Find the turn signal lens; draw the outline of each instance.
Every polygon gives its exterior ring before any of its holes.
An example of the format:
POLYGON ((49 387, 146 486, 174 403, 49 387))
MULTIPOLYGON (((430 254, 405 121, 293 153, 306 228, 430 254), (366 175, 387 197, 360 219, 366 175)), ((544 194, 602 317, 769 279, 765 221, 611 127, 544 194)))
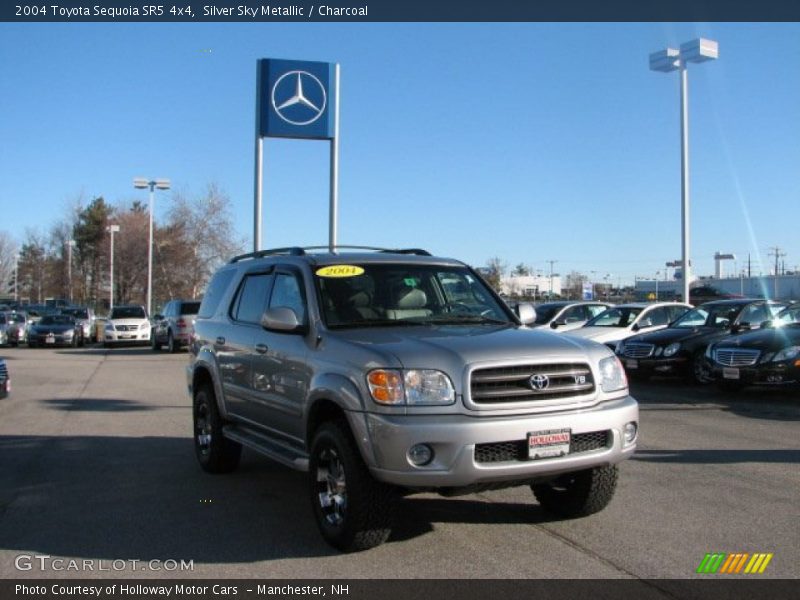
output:
POLYGON ((402 376, 399 371, 384 369, 380 369, 369 372, 367 379, 370 393, 375 401, 382 404, 401 404, 404 400, 404 393, 402 381, 402 376))

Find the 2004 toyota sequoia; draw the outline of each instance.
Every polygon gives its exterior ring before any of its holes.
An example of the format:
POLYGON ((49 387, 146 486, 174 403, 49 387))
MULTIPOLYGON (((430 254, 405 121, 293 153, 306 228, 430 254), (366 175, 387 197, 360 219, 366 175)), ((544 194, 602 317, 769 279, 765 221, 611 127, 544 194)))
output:
POLYGON ((396 499, 403 493, 434 490, 446 496, 528 484, 543 509, 564 517, 584 516, 602 510, 613 497, 618 475, 617 463, 633 455, 637 439, 638 409, 618 359, 604 345, 526 328, 536 315, 531 305, 521 304, 514 314, 474 270, 459 261, 433 257, 423 250, 326 251, 322 248, 283 248, 237 256, 212 277, 197 316, 187 372, 189 392, 193 400, 194 444, 201 467, 211 473, 234 471, 244 445, 293 468, 308 471, 309 495, 320 531, 328 542, 344 551, 367 549, 388 539, 396 499))

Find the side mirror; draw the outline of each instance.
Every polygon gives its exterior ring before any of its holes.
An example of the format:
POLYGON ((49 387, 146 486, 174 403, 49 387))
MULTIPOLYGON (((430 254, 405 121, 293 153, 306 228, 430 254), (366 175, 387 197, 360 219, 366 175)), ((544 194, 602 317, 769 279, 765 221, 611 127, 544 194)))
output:
POLYGON ((556 329, 561 325, 563 324, 558 321, 553 321, 549 324, 552 329, 556 329))
POLYGON ((302 325, 299 321, 297 316, 294 310, 288 307, 274 307, 266 310, 261 319, 261 324, 265 329, 270 330, 284 332, 294 332, 302 329, 302 325))
POLYGON ((523 325, 529 325, 535 322, 536 316, 536 311, 534 307, 529 303, 523 302, 518 304, 515 308, 515 312, 519 318, 523 325))
POLYGON ((638 324, 634 324, 632 328, 632 331, 638 332, 641 328, 641 326, 637 323, 638 324))

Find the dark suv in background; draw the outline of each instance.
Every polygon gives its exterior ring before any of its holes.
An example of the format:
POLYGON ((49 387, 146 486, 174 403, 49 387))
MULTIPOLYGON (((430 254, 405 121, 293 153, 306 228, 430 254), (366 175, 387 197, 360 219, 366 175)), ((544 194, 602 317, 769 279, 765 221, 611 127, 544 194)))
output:
POLYGON ((152 347, 153 351, 159 351, 163 345, 167 346, 168 351, 173 353, 190 343, 194 319, 198 312, 200 305, 200 300, 171 300, 164 307, 162 313, 153 316, 152 341, 152 347))

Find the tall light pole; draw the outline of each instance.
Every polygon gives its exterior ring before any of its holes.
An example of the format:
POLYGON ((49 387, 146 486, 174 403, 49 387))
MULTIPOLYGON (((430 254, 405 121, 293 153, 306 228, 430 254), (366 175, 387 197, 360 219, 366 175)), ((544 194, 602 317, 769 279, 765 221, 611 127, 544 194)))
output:
POLYGON ((16 304, 19 301, 18 286, 18 272, 19 254, 18 251, 15 255, 14 278, 14 300, 16 304))
POLYGON ((67 244, 68 262, 67 268, 68 272, 68 284, 69 288, 68 293, 68 298, 71 305, 73 298, 72 273, 72 249, 76 244, 75 240, 70 239, 65 243, 67 244))
POLYGON ((109 311, 113 310, 114 300, 114 234, 120 231, 119 225, 109 225, 106 229, 110 234, 110 288, 109 311))
POLYGON ((146 178, 134 178, 134 187, 137 189, 145 189, 149 187, 150 192, 149 199, 149 231, 148 254, 148 272, 147 295, 147 311, 148 317, 151 313, 152 303, 152 270, 153 248, 153 215, 154 189, 165 190, 170 189, 170 181, 167 179, 161 179, 149 180, 146 178))
POLYGON ((683 293, 682 300, 688 303, 689 295, 690 276, 689 209, 689 174, 688 113, 688 77, 687 64, 691 62, 699 63, 718 58, 718 45, 716 41, 700 38, 681 44, 680 50, 669 48, 649 55, 650 70, 663 72, 680 71, 681 170, 682 224, 682 263, 683 293))
POLYGON ((556 260, 547 260, 550 266, 549 283, 549 295, 548 300, 552 301, 553 291, 553 267, 554 263, 559 262, 556 260))

